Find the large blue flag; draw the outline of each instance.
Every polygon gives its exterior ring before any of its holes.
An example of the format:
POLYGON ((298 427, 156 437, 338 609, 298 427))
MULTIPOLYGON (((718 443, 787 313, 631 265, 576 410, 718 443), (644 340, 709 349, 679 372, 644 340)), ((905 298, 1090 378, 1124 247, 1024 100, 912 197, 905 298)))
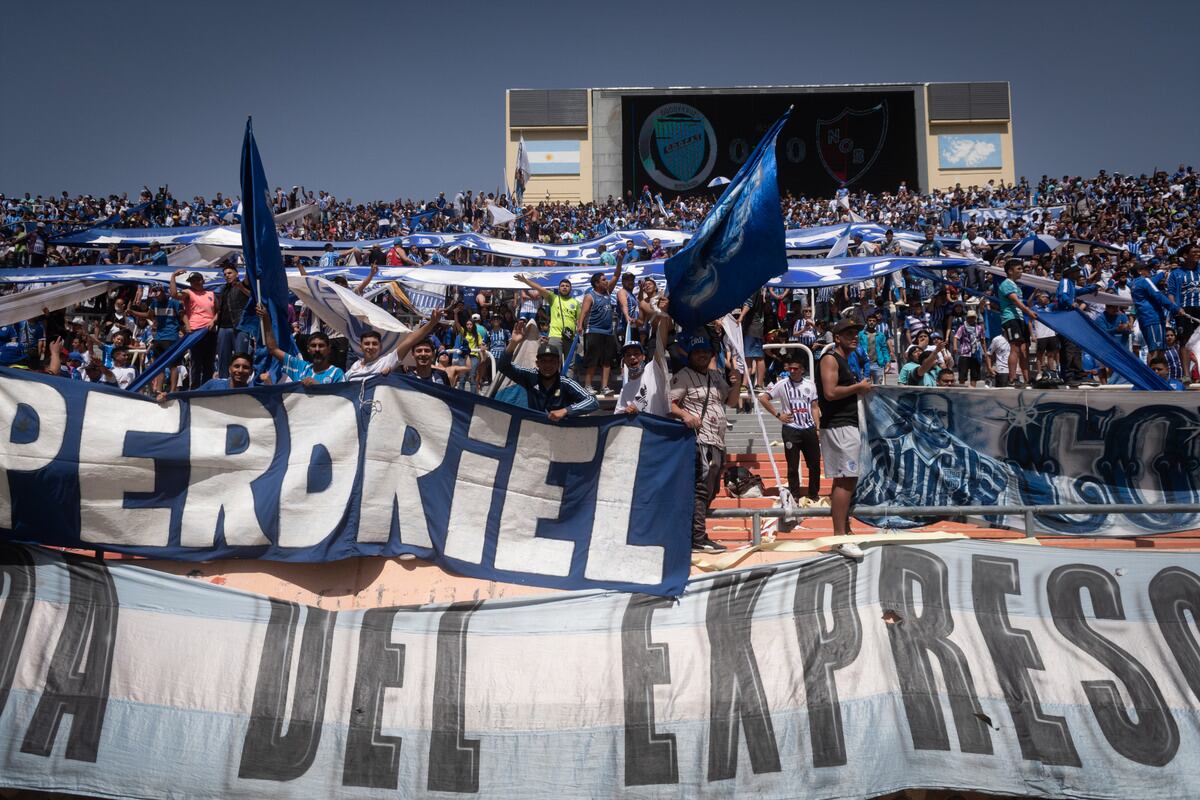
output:
POLYGON ((1123 344, 1076 307, 1065 311, 1038 311, 1038 320, 1060 335, 1071 340, 1086 352, 1116 372, 1138 389, 1153 391, 1170 391, 1170 385, 1136 356, 1123 344))
POLYGON ((792 112, 790 107, 764 136, 687 245, 664 263, 670 298, 670 314, 686 330, 694 329, 720 317, 737 307, 770 279, 787 272, 787 264, 775 152, 777 137, 792 112))
POLYGON ((267 307, 278 346, 286 352, 296 353, 287 311, 289 295, 276 226, 269 199, 269 188, 253 134, 251 119, 247 120, 243 145, 240 178, 242 201, 241 231, 247 278, 250 284, 251 297, 246 306, 240 328, 261 337, 256 308, 260 302, 267 307))

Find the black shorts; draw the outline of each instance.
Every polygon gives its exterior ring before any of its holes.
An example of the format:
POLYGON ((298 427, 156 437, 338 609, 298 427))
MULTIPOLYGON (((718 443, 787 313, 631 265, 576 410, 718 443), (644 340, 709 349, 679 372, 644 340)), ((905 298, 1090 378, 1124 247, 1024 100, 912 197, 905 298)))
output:
MULTIPOLYGON (((1197 323, 1186 317, 1180 315, 1175 317, 1175 324, 1177 335, 1177 341, 1180 346, 1186 347, 1189 340, 1198 327, 1197 323)), ((1187 307, 1182 310, 1188 314, 1194 317, 1200 318, 1200 308, 1194 307, 1187 307)))
POLYGON ((606 333, 586 333, 584 342, 585 348, 583 363, 585 368, 592 368, 610 365, 617 355, 616 340, 612 334, 606 333))
POLYGON ((1022 344, 1029 342, 1029 334, 1028 327, 1024 320, 1009 320, 1002 323, 1002 330, 1007 341, 1013 344, 1022 344))
POLYGON ((179 340, 164 341, 154 340, 151 344, 150 351, 151 355, 155 358, 159 357, 169 349, 177 344, 179 340))
POLYGON ((964 356, 959 358, 958 367, 958 379, 961 384, 967 381, 978 381, 981 377, 981 366, 979 360, 972 356, 964 356))
POLYGON ((1058 336, 1049 336, 1036 339, 1038 353, 1058 353, 1061 349, 1061 344, 1058 336))

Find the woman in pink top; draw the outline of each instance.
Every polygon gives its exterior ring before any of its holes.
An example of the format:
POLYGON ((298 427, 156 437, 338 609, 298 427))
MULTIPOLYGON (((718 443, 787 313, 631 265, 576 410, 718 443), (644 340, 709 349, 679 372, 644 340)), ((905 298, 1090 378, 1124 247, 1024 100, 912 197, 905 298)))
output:
POLYGON ((216 296, 214 292, 205 289, 203 275, 193 272, 188 278, 188 288, 181 291, 177 288, 177 277, 185 273, 187 269, 179 269, 172 274, 169 287, 171 296, 182 302, 187 333, 204 329, 208 331, 191 349, 192 364, 189 373, 189 388, 196 388, 211 379, 214 373, 217 344, 216 325, 216 296))

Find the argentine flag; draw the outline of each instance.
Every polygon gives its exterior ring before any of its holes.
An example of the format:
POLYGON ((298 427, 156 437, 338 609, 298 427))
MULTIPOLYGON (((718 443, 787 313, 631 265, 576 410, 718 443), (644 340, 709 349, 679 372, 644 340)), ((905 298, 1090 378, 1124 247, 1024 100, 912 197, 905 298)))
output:
POLYGON ((536 140, 525 143, 530 175, 578 175, 580 171, 580 140, 536 140))
POLYGON ((764 136, 685 247, 665 262, 664 269, 668 283, 670 300, 669 313, 685 330, 691 330, 721 317, 738 306, 769 280, 787 272, 785 236, 777 178, 776 139, 791 113, 790 107, 764 136))

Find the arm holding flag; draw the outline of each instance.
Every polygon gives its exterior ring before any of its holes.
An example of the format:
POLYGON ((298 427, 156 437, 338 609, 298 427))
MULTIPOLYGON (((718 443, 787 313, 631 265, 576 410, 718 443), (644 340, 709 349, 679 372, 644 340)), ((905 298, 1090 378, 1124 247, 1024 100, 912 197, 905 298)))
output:
POLYGON ((264 305, 260 304, 256 308, 257 316, 264 321, 263 327, 264 342, 264 346, 269 354, 281 363, 285 362, 288 354, 280 348, 275 337, 273 329, 270 324, 268 310, 264 305))

